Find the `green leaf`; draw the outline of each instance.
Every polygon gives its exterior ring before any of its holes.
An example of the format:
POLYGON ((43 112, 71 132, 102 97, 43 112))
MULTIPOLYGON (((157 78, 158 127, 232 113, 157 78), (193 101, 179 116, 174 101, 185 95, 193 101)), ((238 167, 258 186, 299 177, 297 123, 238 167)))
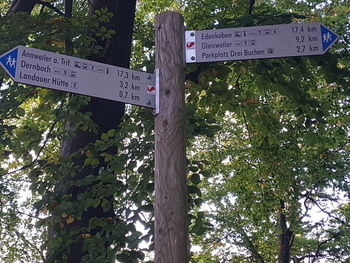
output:
POLYGON ((197 186, 193 185, 189 185, 188 188, 188 193, 191 194, 198 194, 196 195, 200 196, 202 195, 201 191, 197 186))
POLYGON ((194 166, 190 166, 189 169, 191 172, 197 172, 198 171, 198 167, 194 166))
POLYGON ((111 207, 111 205, 110 201, 106 200, 108 199, 103 199, 101 205, 103 209, 103 213, 104 212, 108 211, 111 207))
POLYGON ((86 158, 84 162, 84 166, 89 166, 91 163, 92 158, 88 157, 89 158, 86 158))
POLYGON ((126 263, 132 263, 134 262, 130 256, 130 253, 127 251, 125 251, 120 254, 116 256, 116 258, 119 262, 126 263))
POLYGON ((109 139, 109 135, 107 133, 103 133, 101 136, 101 139, 104 141, 108 141, 109 139))
POLYGON ((92 199, 91 205, 93 205, 91 206, 95 208, 100 205, 101 201, 101 199, 97 198, 93 199, 92 199))
POLYGON ((16 114, 21 117, 25 116, 25 110, 23 108, 19 107, 17 108, 16 109, 16 114))
POLYGON ((99 163, 99 159, 95 158, 91 158, 91 160, 90 164, 93 166, 98 166, 100 162, 99 163))
POLYGON ((197 185, 201 182, 200 175, 198 174, 192 174, 190 180, 193 184, 197 185))
POLYGON ((116 133, 116 130, 114 129, 110 129, 107 133, 109 137, 113 137, 116 133))

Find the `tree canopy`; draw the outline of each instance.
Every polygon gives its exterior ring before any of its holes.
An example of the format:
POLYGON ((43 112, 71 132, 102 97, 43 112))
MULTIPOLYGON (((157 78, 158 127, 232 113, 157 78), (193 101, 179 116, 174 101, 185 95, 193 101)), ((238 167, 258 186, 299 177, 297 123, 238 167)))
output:
MULTIPOLYGON (((195 64, 186 65, 186 129, 191 256, 189 261, 195 263, 226 262, 252 262, 265 263, 348 262, 350 258, 350 175, 349 171, 350 79, 350 47, 349 4, 347 0, 327 1, 294 1, 200 0, 147 0, 135 2, 135 10, 125 1, 32 1, 33 6, 24 12, 14 12, 14 5, 23 2, 5 0, 0 2, 0 54, 4 53, 19 44, 109 63, 130 66, 138 70, 154 71, 154 17, 161 12, 171 10, 183 14, 187 30, 197 30, 320 21, 342 37, 326 54, 321 56, 195 64), (130 39, 130 45, 126 48, 125 39, 130 39), (124 30, 127 25, 134 30, 124 30)), ((154 146, 154 115, 151 109, 125 105, 15 83, 1 69, 0 74, 0 262, 69 262, 75 248, 79 247, 82 262, 153 262, 154 146)))

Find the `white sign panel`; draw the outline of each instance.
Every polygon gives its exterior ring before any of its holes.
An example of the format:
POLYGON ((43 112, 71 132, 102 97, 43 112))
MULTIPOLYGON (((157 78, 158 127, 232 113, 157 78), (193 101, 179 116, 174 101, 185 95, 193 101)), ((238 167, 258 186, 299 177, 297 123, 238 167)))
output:
POLYGON ((322 55, 338 40, 339 36, 318 22, 313 23, 300 23, 238 28, 195 31, 186 31, 186 63, 207 62, 212 62, 236 60, 261 59, 285 57, 302 56, 322 55))
POLYGON ((19 46, 0 56, 0 63, 14 81, 25 84, 47 88, 107 99, 151 108, 155 108, 155 75, 144 72, 127 69, 69 56, 23 46, 19 46))

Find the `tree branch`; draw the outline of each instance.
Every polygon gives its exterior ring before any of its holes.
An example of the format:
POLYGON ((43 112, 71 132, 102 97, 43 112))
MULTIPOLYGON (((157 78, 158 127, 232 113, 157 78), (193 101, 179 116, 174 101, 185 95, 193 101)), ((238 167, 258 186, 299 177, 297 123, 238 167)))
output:
POLYGON ((43 253, 41 249, 40 249, 26 238, 22 232, 21 234, 18 230, 14 230, 18 237, 27 245, 28 245, 34 249, 40 256, 43 261, 44 261, 45 258, 43 253))
MULTIPOLYGON (((265 263, 265 261, 263 257, 255 246, 253 242, 246 232, 240 222, 237 225, 238 229, 238 233, 240 233, 241 234, 244 241, 246 242, 247 246, 246 248, 250 251, 253 257, 260 263, 265 263)), ((242 220, 239 214, 236 215, 239 221, 243 221, 242 220)))
POLYGON ((95 5, 93 4, 91 0, 88 0, 88 2, 92 9, 95 11, 96 9, 95 5))
POLYGON ((54 122, 51 126, 44 142, 41 148, 40 148, 36 157, 32 162, 16 170, 3 174, 0 175, 0 177, 2 177, 8 175, 13 174, 26 169, 30 167, 35 164, 38 160, 42 151, 43 151, 47 143, 54 128, 57 123, 58 122, 54 122))
POLYGON ((249 0, 250 4, 249 2, 249 9, 248 14, 252 14, 253 9, 255 2, 255 0, 249 0))
POLYGON ((65 15, 61 10, 57 8, 53 5, 51 3, 40 0, 36 0, 38 4, 40 4, 45 7, 47 7, 52 10, 54 11, 58 14, 62 16, 66 16, 65 15))
POLYGON ((322 207, 321 206, 316 200, 309 196, 308 199, 312 201, 320 210, 331 218, 332 218, 341 223, 345 225, 347 225, 345 221, 341 219, 340 218, 333 215, 329 212, 327 211, 322 207))

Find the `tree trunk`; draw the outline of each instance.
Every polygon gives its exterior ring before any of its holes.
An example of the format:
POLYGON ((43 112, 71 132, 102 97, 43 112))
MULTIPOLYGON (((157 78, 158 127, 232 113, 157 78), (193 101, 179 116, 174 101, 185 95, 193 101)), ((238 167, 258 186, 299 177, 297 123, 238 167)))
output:
MULTIPOLYGON (((126 68, 129 68, 132 40, 132 36, 134 19, 136 4, 136 0, 120 0, 116 1, 112 0, 95 0, 90 2, 91 6, 91 14, 96 10, 106 7, 110 13, 115 14, 109 26, 118 32, 112 39, 105 41, 98 41, 98 44, 104 48, 101 56, 90 59, 97 61, 126 68)), ((98 126, 98 133, 94 133, 80 130, 76 130, 75 125, 70 122, 66 122, 66 131, 75 131, 76 136, 62 142, 61 153, 62 157, 67 157, 99 139, 102 133, 118 126, 124 114, 124 104, 117 102, 96 98, 91 98, 89 104, 80 111, 85 112, 92 112, 91 118, 98 126)), ((116 221, 116 217, 113 206, 113 193, 108 199, 111 209, 104 211, 100 205, 95 208, 91 207, 83 214, 81 220, 77 220, 72 224, 66 225, 66 227, 77 229, 87 227, 91 218, 112 218, 116 221)), ((68 246, 69 254, 66 263, 75 263, 80 262, 85 253, 83 247, 83 239, 78 231, 75 238, 77 241, 68 246)), ((75 175, 73 181, 77 181, 89 175, 97 175, 101 167, 85 167, 75 175)), ((75 186, 69 189, 69 193, 72 194, 72 202, 76 201, 77 196, 81 193, 88 191, 87 187, 77 187, 75 186)), ((74 159, 74 166, 83 166, 85 158, 82 156, 74 159)), ((110 243, 104 243, 107 252, 110 243)), ((89 234, 95 235, 98 230, 94 230, 89 234)))
POLYGON ((294 234, 287 225, 287 221, 286 216, 283 211, 285 208, 285 203, 281 199, 280 204, 281 211, 279 214, 279 218, 280 228, 281 234, 279 234, 279 246, 278 263, 290 263, 291 259, 291 255, 290 253, 293 242, 294 236, 294 234))
MULTIPOLYGON (((73 4, 73 0, 65 0, 65 11, 64 13, 66 18, 70 19, 71 17, 72 19, 73 4)), ((65 50, 67 54, 72 54, 73 52, 73 48, 72 39, 65 39, 65 50)))
POLYGON ((33 9, 37 2, 36 0, 14 0, 11 5, 9 9, 7 14, 14 14, 19 12, 23 12, 30 13, 33 9))

